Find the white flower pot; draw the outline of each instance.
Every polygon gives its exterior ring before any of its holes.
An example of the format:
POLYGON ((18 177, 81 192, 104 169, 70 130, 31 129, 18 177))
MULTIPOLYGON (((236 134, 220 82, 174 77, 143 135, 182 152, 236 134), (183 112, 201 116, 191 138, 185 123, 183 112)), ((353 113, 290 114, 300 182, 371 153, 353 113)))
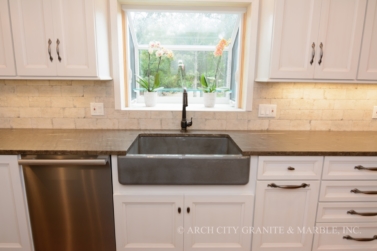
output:
POLYGON ((215 104, 216 98, 216 93, 203 93, 204 101, 204 106, 209 108, 213 108, 215 104))
POLYGON ((154 107, 156 105, 157 97, 157 92, 144 92, 144 97, 145 105, 148 107, 154 107))

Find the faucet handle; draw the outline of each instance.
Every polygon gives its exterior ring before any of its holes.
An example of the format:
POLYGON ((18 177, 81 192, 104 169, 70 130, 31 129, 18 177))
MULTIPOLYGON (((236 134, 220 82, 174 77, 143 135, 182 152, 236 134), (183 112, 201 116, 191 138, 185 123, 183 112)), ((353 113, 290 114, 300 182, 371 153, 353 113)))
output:
POLYGON ((189 122, 187 122, 187 126, 189 127, 192 126, 193 122, 192 123, 192 118, 191 116, 191 121, 189 122))

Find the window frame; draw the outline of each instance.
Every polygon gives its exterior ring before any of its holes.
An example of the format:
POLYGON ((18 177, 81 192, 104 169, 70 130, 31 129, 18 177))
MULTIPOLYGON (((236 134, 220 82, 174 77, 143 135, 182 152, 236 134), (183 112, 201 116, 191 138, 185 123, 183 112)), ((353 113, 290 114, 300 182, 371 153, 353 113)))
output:
POLYGON ((130 0, 120 0, 120 2, 116 1, 110 1, 110 20, 112 55, 113 77, 115 100, 115 108, 121 110, 133 110, 130 106, 130 93, 125 86, 131 75, 129 68, 123 66, 128 64, 128 46, 123 46, 128 43, 127 28, 127 22, 123 8, 127 8, 127 10, 138 10, 142 9, 159 10, 175 10, 184 6, 184 12, 190 11, 197 11, 199 6, 201 12, 209 11, 211 12, 216 11, 243 10, 247 9, 240 26, 240 45, 239 52, 243 55, 239 57, 240 83, 239 91, 237 92, 238 100, 236 107, 241 110, 248 111, 252 110, 253 87, 255 82, 255 71, 258 27, 259 5, 260 0, 238 0, 234 2, 230 2, 227 0, 195 0, 188 2, 179 0, 173 1, 154 1, 152 7, 150 2, 130 0))

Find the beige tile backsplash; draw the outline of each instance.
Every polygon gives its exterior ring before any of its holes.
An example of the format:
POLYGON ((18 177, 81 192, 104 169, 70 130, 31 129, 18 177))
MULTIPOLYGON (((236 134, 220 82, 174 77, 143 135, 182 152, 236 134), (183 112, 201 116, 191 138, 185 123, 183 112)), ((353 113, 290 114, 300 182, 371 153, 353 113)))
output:
MULTIPOLYGON (((343 131, 377 131, 377 119, 371 119, 373 106, 377 106, 377 84, 345 84, 323 83, 256 83, 254 88, 253 107, 253 112, 189 112, 188 116, 194 119, 193 129, 226 130, 320 130, 343 131), (277 104, 277 117, 273 119, 262 119, 257 117, 258 104, 277 104)), ((181 112, 177 111, 119 111, 114 109, 114 98, 112 82, 90 81, 17 81, 0 80, 0 128, 42 128, 101 129, 179 129, 181 112), (105 109, 105 116, 91 116, 89 106, 90 102, 103 102, 105 109)))

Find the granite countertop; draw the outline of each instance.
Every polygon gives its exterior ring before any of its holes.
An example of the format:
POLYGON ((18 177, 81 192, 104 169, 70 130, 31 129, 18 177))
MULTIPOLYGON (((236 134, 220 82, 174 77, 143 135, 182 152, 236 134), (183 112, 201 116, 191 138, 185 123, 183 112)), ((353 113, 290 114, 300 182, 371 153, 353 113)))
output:
MULTIPOLYGON (((201 135, 212 134, 221 134, 229 135, 241 149, 244 155, 297 156, 377 156, 377 132, 342 132, 296 131, 198 131, 192 130, 186 133, 190 135, 197 134, 201 135)), ((139 134, 172 134, 183 135, 179 130, 74 130, 52 129, 0 129, 0 154, 107 154, 125 155, 129 147, 139 134)))

